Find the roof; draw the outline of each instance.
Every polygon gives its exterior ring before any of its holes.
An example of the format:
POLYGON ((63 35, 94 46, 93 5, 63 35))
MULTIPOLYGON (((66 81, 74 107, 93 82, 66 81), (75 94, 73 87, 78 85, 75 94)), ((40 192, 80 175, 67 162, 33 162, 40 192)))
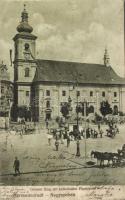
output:
POLYGON ((74 62, 61 61, 47 60, 37 60, 37 66, 36 73, 34 78, 34 82, 45 82, 62 83, 75 83, 76 81, 80 84, 125 84, 125 79, 118 76, 112 68, 113 67, 106 67, 105 65, 97 64, 80 63, 74 62))
POLYGON ((34 35, 30 33, 26 32, 19 32, 21 33, 17 33, 14 37, 13 39, 14 41, 19 38, 28 39, 35 39, 33 40, 37 39, 37 36, 34 35))

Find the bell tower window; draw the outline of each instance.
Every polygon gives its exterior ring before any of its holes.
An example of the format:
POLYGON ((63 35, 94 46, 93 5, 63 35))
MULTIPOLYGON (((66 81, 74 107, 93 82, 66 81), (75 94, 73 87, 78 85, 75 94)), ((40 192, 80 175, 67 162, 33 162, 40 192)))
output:
POLYGON ((29 73, 30 74, 29 68, 25 68, 25 77, 29 77, 29 73))
POLYGON ((27 43, 25 43, 25 50, 28 51, 29 49, 29 44, 27 43))

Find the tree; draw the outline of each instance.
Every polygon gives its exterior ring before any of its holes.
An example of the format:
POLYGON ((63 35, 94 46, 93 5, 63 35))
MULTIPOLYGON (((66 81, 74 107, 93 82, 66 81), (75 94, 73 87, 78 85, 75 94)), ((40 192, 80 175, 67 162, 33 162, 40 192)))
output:
POLYGON ((109 103, 107 102, 109 101, 102 101, 100 104, 100 111, 101 113, 104 117, 108 114, 112 114, 112 108, 111 108, 109 103))
POLYGON ((69 107, 67 102, 66 102, 61 105, 61 109, 60 112, 62 113, 63 117, 67 118, 69 113, 69 107))

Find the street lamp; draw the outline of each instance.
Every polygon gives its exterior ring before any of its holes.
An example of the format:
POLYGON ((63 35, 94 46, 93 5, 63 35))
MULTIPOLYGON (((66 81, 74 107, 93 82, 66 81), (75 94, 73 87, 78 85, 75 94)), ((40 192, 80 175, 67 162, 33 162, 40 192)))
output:
POLYGON ((77 92, 77 105, 76 109, 77 117, 77 133, 79 130, 79 112, 78 105, 79 107, 78 102, 78 96, 79 96, 77 92))
POLYGON ((86 154, 87 150, 86 137, 86 123, 87 111, 87 107, 88 103, 84 98, 83 104, 84 108, 84 112, 85 124, 85 135, 84 140, 85 138, 84 142, 85 140, 85 163, 86 161, 86 154))

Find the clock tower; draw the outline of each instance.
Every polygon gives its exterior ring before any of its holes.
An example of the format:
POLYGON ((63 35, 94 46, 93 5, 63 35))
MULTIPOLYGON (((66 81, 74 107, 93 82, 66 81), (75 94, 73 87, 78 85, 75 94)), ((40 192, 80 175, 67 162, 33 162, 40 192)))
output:
POLYGON ((31 99, 31 85, 35 74, 36 68, 36 62, 35 57, 36 49, 35 51, 36 45, 35 43, 37 38, 36 36, 32 34, 33 28, 29 25, 28 20, 28 13, 26 10, 26 5, 24 5, 24 9, 21 15, 21 21, 19 25, 17 27, 17 31, 18 33, 14 36, 13 40, 14 40, 15 51, 14 66, 14 79, 15 95, 14 93, 15 99, 15 105, 19 106, 17 107, 23 106, 30 107, 31 99))

